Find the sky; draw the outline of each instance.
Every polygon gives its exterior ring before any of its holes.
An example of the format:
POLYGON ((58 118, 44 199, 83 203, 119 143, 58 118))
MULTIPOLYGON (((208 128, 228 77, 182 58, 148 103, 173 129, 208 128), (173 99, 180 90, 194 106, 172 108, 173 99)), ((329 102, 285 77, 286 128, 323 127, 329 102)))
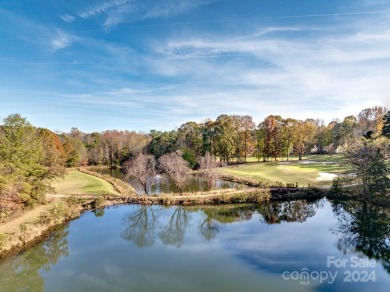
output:
POLYGON ((188 121, 202 122, 207 118, 215 119, 221 114, 251 115, 257 124, 270 114, 299 119, 318 118, 328 123, 334 119, 357 114, 364 108, 380 105, 390 108, 390 1, 376 0, 295 0, 132 0, 46 1, 26 0, 22 1, 0 0, 0 120, 13 113, 19 113, 34 125, 60 131, 69 131, 73 126, 87 132, 111 129, 125 129, 148 132, 152 129, 171 130, 188 121))

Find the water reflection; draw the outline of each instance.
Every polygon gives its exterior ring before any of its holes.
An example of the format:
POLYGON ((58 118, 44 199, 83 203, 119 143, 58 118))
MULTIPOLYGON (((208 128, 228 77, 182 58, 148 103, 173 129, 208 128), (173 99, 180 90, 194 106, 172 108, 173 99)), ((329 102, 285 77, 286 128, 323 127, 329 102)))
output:
MULTIPOLYGON (((254 205, 232 206, 184 207, 174 207, 166 210, 153 206, 141 206, 124 219, 125 228, 122 234, 124 239, 134 242, 138 247, 152 246, 158 237, 163 244, 181 247, 185 238, 186 231, 189 226, 189 214, 193 212, 200 212, 202 216, 196 229, 205 240, 210 241, 217 237, 222 225, 252 220, 253 216, 258 215, 261 222, 270 225, 285 222, 303 222, 316 215, 316 211, 324 207, 325 200, 314 201, 299 200, 284 202, 274 202, 258 206, 254 205)), ((362 254, 381 261, 385 269, 390 273, 390 210, 380 207, 358 202, 350 201, 346 202, 332 202, 332 208, 338 224, 330 230, 339 237, 337 241, 337 248, 345 255, 362 254)))
POLYGON ((237 222, 248 221, 256 214, 261 215, 261 222, 271 224, 285 222, 304 222, 306 219, 315 215, 317 209, 323 205, 323 201, 308 202, 304 200, 299 201, 281 202, 272 202, 262 205, 242 205, 195 207, 173 207, 162 212, 161 207, 151 206, 140 206, 123 220, 124 228, 121 236, 125 239, 134 242, 138 247, 150 246, 154 244, 157 237, 166 245, 172 245, 178 247, 182 246, 186 231, 189 225, 189 213, 194 212, 200 212, 202 215, 202 219, 198 225, 197 229, 204 238, 209 241, 216 238, 221 225, 237 222))
POLYGON ((230 223, 246 221, 251 220, 255 210, 255 205, 244 205, 242 206, 232 206, 216 207, 212 207, 202 208, 201 210, 204 214, 204 220, 200 226, 200 231, 202 235, 205 239, 209 241, 215 238, 218 233, 220 228, 220 224, 226 224, 230 223))
POLYGON ((46 240, 23 253, 0 263, 0 291, 58 291, 156 291, 168 285, 173 290, 188 290, 194 278, 202 280, 203 285, 200 290, 219 291, 226 290, 241 290, 235 286, 237 277, 246 285, 244 291, 259 291, 266 282, 270 291, 285 291, 295 284, 300 288, 305 288, 297 282, 286 282, 281 278, 284 271, 338 271, 338 279, 331 285, 312 281, 308 290, 322 291, 350 289, 354 291, 387 291, 390 278, 390 209, 383 208, 358 202, 331 202, 324 200, 313 202, 301 200, 288 202, 275 202, 265 205, 232 205, 197 207, 125 206, 107 208, 103 211, 89 212, 71 223, 69 236, 67 226, 57 230, 46 240), (378 261, 377 267, 367 271, 375 271, 377 280, 369 283, 345 283, 342 278, 345 270, 327 266, 326 260, 329 255, 341 259, 348 259, 354 254, 364 259, 371 258, 378 261), (277 285, 286 285, 283 290, 277 285))
POLYGON ((264 223, 271 224, 279 224, 282 222, 305 222, 308 218, 312 217, 316 214, 316 210, 323 207, 324 203, 324 200, 311 201, 301 200, 296 201, 272 202, 260 206, 257 210, 262 216, 264 223))
POLYGON ((181 207, 176 207, 171 217, 168 222, 165 226, 160 233, 160 238, 162 242, 166 245, 173 245, 179 247, 182 245, 187 227, 188 227, 188 212, 185 208, 181 207))
POLYGON ((138 209, 129 216, 124 219, 125 228, 121 234, 124 239, 134 242, 138 247, 142 247, 149 246, 153 245, 155 241, 156 216, 154 211, 154 207, 146 205, 138 206, 138 209))
MULTIPOLYGON (((178 190, 175 185, 171 179, 164 175, 158 175, 155 177, 149 179, 148 188, 151 194, 168 193, 178 193, 178 190)), ((137 180, 131 178, 126 178, 125 174, 118 170, 112 169, 104 169, 98 168, 94 170, 103 174, 108 174, 114 177, 122 180, 131 184, 132 187, 136 190, 138 194, 145 194, 144 190, 137 180)), ((206 181, 202 178, 197 176, 190 176, 188 183, 184 189, 185 192, 209 191, 210 189, 207 185, 206 181)), ((239 184, 222 180, 216 180, 213 187, 217 189, 238 188, 245 187, 239 184)))
POLYGON ((93 210, 93 214, 94 213, 96 217, 103 217, 105 213, 105 212, 104 208, 101 208, 93 210))
POLYGON ((337 248, 345 255, 364 255, 371 259, 379 260, 388 273, 390 273, 390 209, 388 209, 370 204, 351 201, 344 201, 340 202, 335 201, 332 205, 334 213, 337 215, 338 224, 331 230, 340 237, 337 242, 337 248))
POLYGON ((11 259, 0 261, 0 291, 43 291, 45 282, 40 273, 40 270, 49 271, 51 267, 57 263, 62 257, 68 257, 68 243, 67 239, 68 233, 67 225, 55 230, 46 240, 43 244, 40 244, 28 250, 22 254, 14 257, 11 259))
POLYGON ((213 210, 209 208, 209 209, 204 210, 205 218, 204 220, 200 226, 200 230, 201 234, 205 239, 209 241, 215 239, 219 231, 219 227, 216 220, 214 218, 214 214, 213 210))

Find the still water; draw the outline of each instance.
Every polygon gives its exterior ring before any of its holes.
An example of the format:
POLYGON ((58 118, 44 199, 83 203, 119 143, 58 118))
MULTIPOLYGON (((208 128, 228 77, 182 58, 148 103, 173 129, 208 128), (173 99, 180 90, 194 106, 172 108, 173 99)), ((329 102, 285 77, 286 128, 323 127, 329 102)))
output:
POLYGON ((276 202, 260 206, 245 205, 198 207, 173 207, 129 205, 113 207, 85 213, 79 218, 53 232, 49 238, 23 253, 0 263, 0 291, 338 291, 342 290, 357 291, 389 291, 390 283, 390 210, 356 202, 332 202, 324 199, 316 202, 297 201, 289 202, 276 202))
MULTIPOLYGON (((156 175, 158 176, 149 179, 149 194, 172 193, 178 193, 178 189, 176 187, 174 183, 170 178, 165 175, 156 175)), ((97 168, 95 171, 104 174, 108 174, 114 177, 122 180, 129 183, 136 191, 139 194, 143 194, 145 193, 141 184, 135 179, 131 177, 129 178, 119 170, 106 168, 108 169, 97 168)), ((190 192, 207 191, 211 190, 207 186, 205 180, 198 176, 191 176, 188 180, 186 187, 184 188, 184 192, 190 192)), ((244 188, 242 187, 247 187, 241 184, 226 181, 218 179, 214 183, 213 189, 244 188)))

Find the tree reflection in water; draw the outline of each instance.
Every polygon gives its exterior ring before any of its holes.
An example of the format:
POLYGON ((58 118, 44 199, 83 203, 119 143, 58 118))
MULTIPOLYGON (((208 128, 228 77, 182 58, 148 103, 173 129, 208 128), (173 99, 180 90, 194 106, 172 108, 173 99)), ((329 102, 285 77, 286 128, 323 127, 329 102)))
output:
POLYGON ((338 249, 346 255, 362 254, 371 259, 375 259, 380 261, 389 274, 390 272, 390 209, 377 206, 371 204, 353 201, 334 201, 332 205, 334 213, 337 216, 338 224, 330 230, 339 237, 337 244, 338 249))
POLYGON ((209 241, 214 239, 217 235, 219 231, 219 225, 220 223, 224 224, 250 220, 251 219, 255 209, 253 205, 246 205, 242 206, 234 206, 212 207, 205 207, 201 209, 205 215, 205 219, 200 226, 200 231, 202 235, 205 239, 209 241))
POLYGON ((211 209, 206 209, 205 211, 204 209, 205 218, 203 222, 200 227, 200 231, 202 236, 207 240, 209 241, 215 239, 219 231, 219 229, 218 225, 214 219, 213 218, 213 213, 211 209))
POLYGON ((160 233, 160 238, 162 242, 166 245, 173 245, 177 247, 181 246, 184 240, 186 228, 188 227, 188 217, 187 210, 182 207, 177 207, 166 225, 160 233))
POLYGON ((142 205, 132 214, 128 217, 124 219, 125 228, 121 235, 125 239, 134 242, 138 247, 153 246, 155 239, 156 217, 153 207, 145 205, 142 205))
POLYGON ((261 214, 263 218, 262 222, 268 224, 272 224, 284 222, 305 222, 308 218, 312 217, 316 214, 316 210, 323 207, 325 202, 324 200, 313 201, 299 200, 294 201, 290 201, 270 202, 267 204, 260 205, 256 210, 261 214))
POLYGON ((314 216, 317 209, 323 206, 324 201, 308 202, 300 199, 300 201, 278 202, 272 202, 268 204, 260 205, 221 206, 193 207, 176 207, 174 208, 169 220, 165 222, 160 216, 157 207, 149 206, 139 206, 136 211, 131 214, 124 219, 124 223, 125 227, 122 233, 123 238, 133 242, 140 247, 150 246, 154 244, 156 239, 156 233, 164 245, 171 245, 179 247, 183 244, 185 237, 186 230, 189 224, 189 213, 192 212, 202 211, 203 218, 199 226, 200 233, 208 241, 213 240, 217 235, 220 228, 220 224, 225 224, 251 220, 255 213, 262 215, 263 221, 268 224, 279 223, 283 221, 292 222, 304 222, 308 218, 314 216))
MULTIPOLYGON (((272 202, 267 204, 257 205, 190 207, 177 207, 173 209, 169 220, 163 220, 156 215, 156 211, 149 206, 142 206, 126 219, 126 227, 122 235, 125 239, 133 241, 139 246, 151 246, 155 241, 156 233, 164 244, 179 247, 184 243, 186 230, 189 225, 189 213, 202 211, 202 217, 198 229, 203 237, 207 240, 214 240, 219 232, 221 225, 241 221, 250 220, 255 213, 261 215, 261 223, 272 224, 284 222, 305 222, 308 218, 313 217, 318 209, 323 207, 326 200, 311 201, 301 200, 294 201, 272 202)), ((361 254, 373 259, 380 260, 384 268, 390 273, 390 210, 385 208, 354 201, 347 201, 339 202, 333 201, 332 207, 338 223, 331 231, 339 236, 337 244, 338 249, 345 254, 357 255, 361 254)))
POLYGON ((179 247, 183 244, 186 231, 189 225, 189 212, 203 210, 204 218, 200 226, 200 232, 205 239, 210 240, 216 237, 218 230, 218 223, 230 223, 245 220, 250 220, 255 207, 248 208, 247 206, 243 207, 207 207, 201 208, 175 207, 169 220, 165 222, 158 211, 156 207, 148 206, 139 206, 137 210, 123 220, 125 227, 122 233, 122 237, 127 240, 134 242, 139 247, 151 246, 155 243, 156 233, 163 244, 179 247))
POLYGON ((68 243, 67 239, 68 233, 68 224, 53 231, 49 237, 43 242, 27 250, 22 254, 16 256, 11 260, 0 261, 0 286, 3 291, 44 291, 44 280, 39 273, 41 269, 49 271, 51 266, 56 264, 60 259, 62 257, 68 256, 68 243))

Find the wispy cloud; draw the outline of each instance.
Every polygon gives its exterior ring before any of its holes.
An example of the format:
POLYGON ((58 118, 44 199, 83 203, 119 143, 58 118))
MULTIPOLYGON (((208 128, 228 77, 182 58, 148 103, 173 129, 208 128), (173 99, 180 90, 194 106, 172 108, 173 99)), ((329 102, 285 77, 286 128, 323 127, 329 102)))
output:
MULTIPOLYGON (((171 87, 161 86, 154 83, 149 86, 154 90, 146 90, 148 83, 129 86, 123 81, 116 84, 117 90, 111 83, 112 90, 96 92, 83 99, 76 95, 73 99, 92 107, 102 105, 113 110, 134 115, 134 120, 143 120, 134 113, 139 111, 148 122, 146 126, 159 129, 173 128, 190 119, 200 121, 207 117, 215 118, 221 113, 236 114, 251 114, 257 123, 268 114, 273 113, 295 118, 317 117, 329 122, 334 118, 341 118, 348 114, 357 114, 362 108, 384 103, 390 91, 390 84, 388 77, 390 54, 387 49, 390 43, 385 26, 379 26, 372 30, 359 25, 345 27, 335 34, 333 27, 323 28, 314 28, 310 26, 281 26, 259 27, 239 37, 225 34, 204 36, 193 34, 192 38, 173 37, 153 44, 148 55, 143 55, 138 69, 170 80, 171 87), (292 36, 286 37, 282 33, 313 31, 313 29, 320 31, 318 36, 304 38, 292 36)), ((104 49, 115 58, 116 66, 129 64, 132 51, 127 48, 104 44, 104 49)))
POLYGON ((144 12, 140 18, 143 19, 148 19, 174 16, 195 9, 200 6, 207 5, 213 2, 209 0, 169 0, 165 1, 148 1, 148 5, 143 8, 144 12))
POLYGON ((109 1, 103 2, 98 5, 88 8, 84 10, 77 14, 82 18, 86 18, 97 15, 101 14, 113 8, 123 5, 127 3, 137 1, 135 0, 113 0, 109 1))
MULTIPOLYGON (((292 117, 295 108, 300 117, 304 111, 308 116, 316 108, 321 109, 323 119, 329 122, 332 118, 344 116, 346 107, 350 114, 355 114, 364 107, 382 103, 389 96, 390 84, 388 77, 390 61, 390 43, 388 27, 383 23, 374 28, 366 29, 364 25, 346 26, 335 34, 333 27, 323 28, 321 34, 314 37, 298 38, 268 34, 272 32, 290 31, 285 27, 269 27, 258 29, 254 32, 240 38, 229 35, 215 35, 208 37, 194 37, 190 39, 173 38, 164 45, 156 46, 156 53, 161 56, 161 61, 150 64, 160 74, 190 80, 186 92, 197 92, 185 95, 186 100, 191 99, 197 100, 201 109, 206 110, 201 105, 203 101, 211 109, 210 102, 214 104, 212 108, 223 108, 225 113, 231 110, 253 112, 255 116, 259 111, 253 111, 246 106, 250 104, 259 106, 263 112, 267 107, 271 111, 292 117), (191 83, 206 85, 204 92, 191 85, 191 83), (290 105, 285 108, 280 106, 281 102, 290 105), (223 102, 218 102, 218 95, 223 102), (214 58, 199 58, 201 56, 214 58), (236 96, 240 97, 238 103, 236 96)), ((299 31, 310 30, 310 27, 291 27, 291 31, 299 31)))
POLYGON ((53 51, 56 51, 68 47, 75 39, 76 38, 62 31, 58 30, 56 34, 52 37, 50 41, 50 45, 53 51))
POLYGON ((52 27, 47 27, 41 24, 15 14, 9 11, 3 10, 0 7, 0 17, 4 22, 5 25, 12 23, 13 25, 9 25, 7 31, 10 35, 10 39, 19 39, 35 47, 44 49, 49 52, 53 52, 68 47, 75 41, 79 39, 79 37, 70 34, 54 26, 52 27))
MULTIPOLYGON (((389 105, 390 95, 390 13, 386 13, 378 7, 367 8, 367 12, 346 10, 341 12, 329 7, 330 14, 315 14, 318 10, 310 8, 308 14, 290 15, 289 9, 282 9, 279 16, 273 13, 255 14, 237 13, 222 3, 205 7, 210 1, 195 0, 139 1, 123 0, 107 1, 97 0, 89 3, 101 3, 76 12, 63 5, 64 10, 55 23, 46 23, 38 17, 0 9, 0 17, 7 28, 2 31, 2 42, 10 40, 26 52, 33 51, 35 54, 7 52, 7 46, 1 47, 0 63, 7 64, 4 84, 17 84, 6 80, 26 80, 25 76, 33 76, 19 86, 23 91, 13 90, 15 96, 22 96, 27 99, 15 98, 12 103, 25 105, 25 112, 44 116, 46 112, 55 112, 59 109, 84 117, 91 130, 119 127, 146 130, 153 128, 164 130, 172 129, 189 120, 201 121, 208 117, 215 119, 221 114, 250 114, 257 123, 269 114, 279 114, 284 117, 303 118, 322 118, 326 122, 352 114, 357 114, 361 109, 378 104, 389 105), (114 28, 118 24, 157 20, 114 28), (42 93, 43 88, 54 92, 42 93), (214 18, 209 15, 221 15, 214 18)), ((76 120, 63 119, 62 123, 46 126, 65 129, 80 123, 76 120)), ((11 100, 11 91, 0 90, 0 98, 11 100)))
POLYGON ((60 15, 60 18, 66 22, 71 22, 75 21, 76 17, 68 14, 63 14, 65 15, 60 15))
POLYGON ((151 19, 172 17, 192 10, 204 5, 210 4, 212 0, 167 0, 163 1, 147 0, 142 1, 132 0, 110 0, 89 8, 78 13, 78 16, 82 18, 87 18, 97 16, 104 14, 105 18, 104 23, 105 30, 114 27, 120 23, 151 19))

